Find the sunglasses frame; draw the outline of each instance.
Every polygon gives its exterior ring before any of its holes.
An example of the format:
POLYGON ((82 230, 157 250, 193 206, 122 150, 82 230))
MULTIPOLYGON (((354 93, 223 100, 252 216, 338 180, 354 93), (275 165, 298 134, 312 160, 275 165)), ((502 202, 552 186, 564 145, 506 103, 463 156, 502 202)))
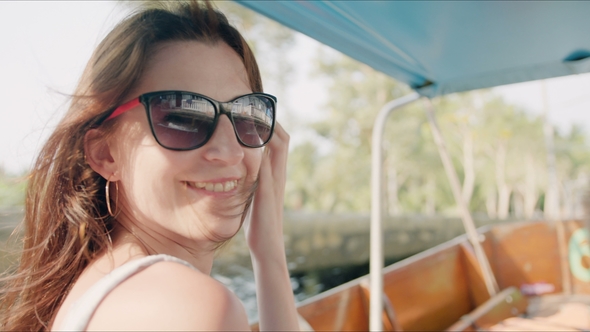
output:
POLYGON ((104 121, 107 121, 118 116, 135 107, 143 104, 153 136, 159 145, 166 149, 178 151, 184 151, 193 150, 203 146, 209 141, 216 129, 219 119, 222 114, 226 115, 232 124, 236 138, 241 145, 250 148, 260 148, 267 144, 273 136, 276 119, 276 110, 277 98, 272 95, 264 93, 252 93, 239 96, 227 102, 220 102, 204 95, 194 92, 178 90, 164 90, 160 91, 156 91, 143 94, 115 108, 104 121), (201 98, 208 101, 214 106, 215 114, 211 128, 213 129, 208 132, 206 137, 203 142, 197 145, 186 148, 175 148, 169 147, 161 143, 157 136, 155 131, 151 113, 151 100, 155 97, 163 95, 169 95, 172 94, 187 94, 201 98), (251 96, 260 96, 268 98, 272 103, 272 122, 268 139, 258 146, 249 145, 243 142, 238 133, 231 111, 232 104, 238 99, 251 96))

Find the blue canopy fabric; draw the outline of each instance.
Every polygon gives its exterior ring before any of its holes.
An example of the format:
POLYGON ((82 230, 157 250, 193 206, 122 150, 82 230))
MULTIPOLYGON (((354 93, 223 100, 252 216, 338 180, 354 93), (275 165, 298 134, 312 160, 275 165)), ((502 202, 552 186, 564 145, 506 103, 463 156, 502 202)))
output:
POLYGON ((301 0, 271 1, 236 0, 241 4, 308 36, 405 83, 421 94, 428 97, 507 84, 574 74, 590 72, 590 1, 305 1, 301 0))

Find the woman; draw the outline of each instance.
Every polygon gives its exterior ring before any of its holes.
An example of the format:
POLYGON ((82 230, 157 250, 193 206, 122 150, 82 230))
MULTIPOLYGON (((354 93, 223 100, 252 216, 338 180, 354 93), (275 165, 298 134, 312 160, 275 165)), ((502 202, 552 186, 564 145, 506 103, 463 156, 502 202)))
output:
POLYGON ((261 330, 294 330, 298 328, 282 237, 282 209, 288 136, 275 119, 275 98, 263 93, 260 75, 253 54, 239 33, 208 3, 191 2, 166 9, 145 9, 122 22, 103 40, 94 53, 75 92, 70 109, 42 150, 29 179, 26 199, 24 249, 17 272, 6 279, 2 293, 1 330, 84 329, 93 330, 245 330, 249 328, 244 308, 234 294, 209 276, 216 248, 237 233, 245 219, 245 232, 253 260, 261 330))

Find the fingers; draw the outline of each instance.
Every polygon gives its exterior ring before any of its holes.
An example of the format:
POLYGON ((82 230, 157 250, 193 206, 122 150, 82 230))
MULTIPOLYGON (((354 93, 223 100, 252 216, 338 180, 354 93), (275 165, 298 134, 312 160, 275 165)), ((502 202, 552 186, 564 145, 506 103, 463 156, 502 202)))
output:
POLYGON ((269 154, 271 164, 274 168, 273 171, 277 171, 282 170, 283 174, 285 172, 288 153, 288 148, 290 137, 289 135, 280 124, 278 121, 275 125, 274 133, 272 138, 268 145, 267 153, 269 154))
POLYGON ((274 130, 274 135, 273 139, 277 136, 280 140, 285 141, 288 143, 289 139, 289 135, 284 129, 280 123, 276 122, 274 130))
POLYGON ((278 122, 275 125, 273 136, 265 148, 259 175, 259 179, 261 186, 259 186, 259 191, 262 195, 261 191, 272 190, 266 194, 276 195, 276 197, 283 197, 284 183, 286 179, 286 166, 288 153, 289 135, 278 122), (262 184, 268 184, 268 187, 262 184))

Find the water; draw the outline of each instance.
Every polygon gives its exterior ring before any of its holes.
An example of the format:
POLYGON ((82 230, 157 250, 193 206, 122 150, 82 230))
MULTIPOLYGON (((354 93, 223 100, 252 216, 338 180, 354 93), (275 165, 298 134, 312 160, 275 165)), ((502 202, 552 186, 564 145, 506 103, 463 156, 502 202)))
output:
MULTIPOLYGON (((303 273, 292 273, 290 278, 292 290, 296 302, 300 302, 320 293, 359 277, 365 275, 369 272, 369 263, 345 266, 333 268, 320 269, 303 273)), ((224 284, 237 295, 244 305, 250 322, 258 321, 258 315, 256 299, 256 288, 254 274, 249 260, 244 260, 239 263, 229 264, 224 264, 214 263, 212 271, 212 276, 224 284)), ((386 262, 389 264, 393 262, 386 262)))
MULTIPOLYGON (((235 293, 244 305, 248 318, 251 323, 258 320, 258 315, 256 295, 256 285, 253 271, 247 262, 243 265, 236 264, 226 265, 214 265, 211 275, 235 293)), ((308 284, 312 283, 315 285, 308 285, 308 287, 303 287, 302 279, 298 277, 291 277, 291 285, 296 302, 302 301, 320 292, 323 288, 315 281, 309 279, 304 279, 308 284), (309 292, 310 289, 314 291, 309 292)))

